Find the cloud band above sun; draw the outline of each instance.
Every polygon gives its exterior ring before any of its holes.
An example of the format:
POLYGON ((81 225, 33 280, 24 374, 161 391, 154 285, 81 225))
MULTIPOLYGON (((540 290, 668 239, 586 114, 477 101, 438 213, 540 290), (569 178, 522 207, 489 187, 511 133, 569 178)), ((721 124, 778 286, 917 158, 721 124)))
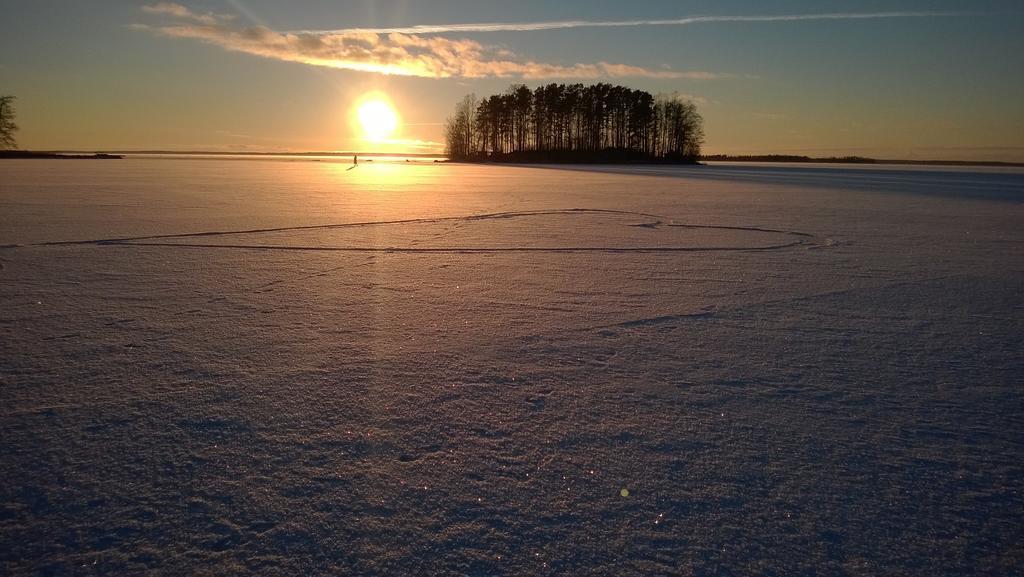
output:
POLYGON ((160 25, 135 24, 130 27, 168 37, 194 39, 229 50, 279 60, 333 68, 387 74, 433 78, 480 78, 489 77, 535 79, 590 79, 632 77, 705 80, 732 77, 732 74, 702 71, 679 71, 606 62, 565 64, 539 62, 522 57, 509 50, 471 40, 395 32, 348 30, 328 32, 298 32, 276 31, 264 26, 243 27, 232 25, 230 15, 198 14, 179 4, 163 2, 142 8, 148 13, 172 19, 160 25))
POLYGON ((701 71, 681 71, 607 62, 564 64, 539 62, 522 57, 509 50, 468 39, 451 39, 437 34, 480 32, 535 31, 579 28, 651 26, 679 26, 706 23, 749 22, 786 22, 945 17, 971 15, 966 12, 878 12, 743 16, 698 16, 682 18, 617 21, 556 21, 525 23, 468 23, 385 28, 352 28, 332 30, 276 31, 264 26, 245 27, 232 25, 233 15, 194 12, 181 4, 161 2, 141 8, 148 14, 169 18, 171 22, 158 25, 136 24, 131 27, 169 37, 194 39, 229 50, 279 60, 318 66, 376 73, 433 78, 482 78, 487 77, 537 79, 592 79, 634 77, 705 80, 734 77, 728 73, 701 71))

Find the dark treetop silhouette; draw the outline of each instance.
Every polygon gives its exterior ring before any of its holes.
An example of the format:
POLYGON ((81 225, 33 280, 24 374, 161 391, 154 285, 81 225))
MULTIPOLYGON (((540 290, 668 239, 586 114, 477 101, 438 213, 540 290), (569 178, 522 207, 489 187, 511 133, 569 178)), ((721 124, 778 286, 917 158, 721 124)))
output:
POLYGON ((0 96, 0 149, 12 149, 16 147, 16 142, 13 135, 18 129, 17 125, 13 122, 15 112, 13 106, 14 96, 0 96))
POLYGON ((504 93, 478 100, 469 94, 456 105, 455 113, 446 122, 446 152, 451 160, 529 162, 659 162, 692 163, 698 160, 703 139, 703 122, 693 103, 675 96, 653 96, 648 92, 601 83, 588 86, 581 84, 550 84, 530 90, 526 85, 513 85, 504 93))

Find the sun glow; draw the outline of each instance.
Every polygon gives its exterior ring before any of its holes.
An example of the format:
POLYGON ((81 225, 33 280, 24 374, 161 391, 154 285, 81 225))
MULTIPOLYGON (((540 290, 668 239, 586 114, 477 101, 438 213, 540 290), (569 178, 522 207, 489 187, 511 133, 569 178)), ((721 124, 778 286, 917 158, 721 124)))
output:
POLYGON ((385 140, 395 132, 398 127, 399 121, 398 115, 393 106, 385 99, 378 96, 373 96, 362 102, 357 108, 356 115, 359 123, 367 140, 377 142, 385 140))

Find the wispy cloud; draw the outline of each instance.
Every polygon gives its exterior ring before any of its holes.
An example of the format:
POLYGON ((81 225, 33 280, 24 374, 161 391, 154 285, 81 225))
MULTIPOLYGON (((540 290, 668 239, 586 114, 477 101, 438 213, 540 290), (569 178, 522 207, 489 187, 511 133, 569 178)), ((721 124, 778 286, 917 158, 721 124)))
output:
POLYGON ((142 10, 150 14, 154 14, 171 16, 179 19, 192 21, 208 25, 214 25, 221 21, 234 19, 234 15, 228 14, 215 14, 211 12, 203 14, 195 13, 188 8, 180 4, 169 2, 160 2, 156 4, 143 6, 142 10))
POLYGON ((634 77, 707 80, 734 76, 726 73, 702 71, 678 71, 664 68, 654 69, 633 65, 607 62, 564 64, 540 62, 520 57, 512 51, 471 40, 388 31, 350 30, 330 32, 281 32, 265 26, 241 27, 232 25, 226 16, 211 14, 197 14, 182 5, 165 2, 143 8, 149 13, 172 18, 173 22, 158 25, 136 24, 131 27, 169 37, 194 39, 226 49, 278 60, 335 68, 398 75, 437 78, 459 77, 472 78, 493 77, 533 79, 586 79, 634 77))
POLYGON ((331 30, 311 30, 297 31, 293 33, 318 34, 337 34, 359 32, 383 34, 395 33, 404 34, 432 34, 462 32, 490 32, 535 31, 581 28, 654 26, 679 26, 706 23, 769 22, 788 22, 842 20, 860 20, 906 18, 934 18, 972 15, 978 13, 966 12, 893 11, 895 12, 863 12, 775 15, 723 15, 695 16, 673 19, 655 19, 600 21, 577 20, 509 23, 473 23, 418 25, 405 27, 375 28, 354 28, 331 30))

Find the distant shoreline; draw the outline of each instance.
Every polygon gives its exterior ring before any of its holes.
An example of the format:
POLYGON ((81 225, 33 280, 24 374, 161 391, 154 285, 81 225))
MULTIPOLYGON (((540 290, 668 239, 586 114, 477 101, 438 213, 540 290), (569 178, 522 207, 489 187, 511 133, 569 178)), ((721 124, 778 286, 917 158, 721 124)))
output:
MULTIPOLYGON (((315 151, 293 152, 261 152, 247 151, 243 152, 215 151, 137 150, 115 150, 106 152, 111 154, 128 155, 163 155, 194 156, 283 156, 306 157, 350 157, 354 156, 377 157, 441 158, 446 158, 443 153, 418 153, 346 151, 315 151)), ((76 151, 70 151, 67 153, 76 153, 76 151)))
POLYGON ((123 155, 103 153, 84 154, 30 151, 19 151, 0 151, 0 159, 93 159, 100 160, 123 159, 123 155))
POLYGON ((719 162, 754 162, 777 163, 810 163, 833 164, 856 164, 907 165, 950 166, 983 166, 1006 167, 1024 167, 1024 162, 984 161, 943 160, 878 159, 874 158, 850 156, 846 157, 813 157, 793 155, 725 155, 719 154, 701 156, 700 161, 719 162))

